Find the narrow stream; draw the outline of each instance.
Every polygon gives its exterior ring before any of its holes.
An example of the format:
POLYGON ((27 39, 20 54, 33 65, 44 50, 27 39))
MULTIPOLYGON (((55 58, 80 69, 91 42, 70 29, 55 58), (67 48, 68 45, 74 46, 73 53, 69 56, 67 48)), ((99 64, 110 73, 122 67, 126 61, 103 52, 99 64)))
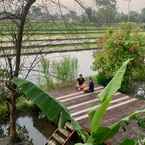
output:
MULTIPOLYGON (((46 142, 47 144, 48 139, 51 135, 52 133, 55 129, 55 127, 50 123, 46 120, 40 120, 37 118, 33 116, 27 115, 25 116, 20 116, 17 120, 17 124, 22 127, 25 127, 28 133, 30 139, 34 145, 45 145, 46 142)), ((5 134, 7 134, 6 127, 7 129, 8 125, 0 125, 4 131, 5 134)))

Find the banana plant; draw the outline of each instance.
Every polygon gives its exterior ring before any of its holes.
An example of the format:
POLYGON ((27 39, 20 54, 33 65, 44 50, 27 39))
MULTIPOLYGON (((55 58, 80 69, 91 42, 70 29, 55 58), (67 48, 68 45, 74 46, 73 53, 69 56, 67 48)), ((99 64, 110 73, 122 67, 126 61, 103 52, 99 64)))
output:
POLYGON ((50 95, 31 82, 27 80, 16 78, 14 80, 13 78, 13 83, 17 86, 17 90, 20 94, 25 96, 25 97, 33 102, 42 112, 47 118, 48 120, 52 122, 57 126, 60 128, 63 127, 66 122, 71 122, 73 126, 73 127, 81 138, 85 141, 86 141, 86 137, 87 133, 83 131, 83 130, 79 124, 71 117, 70 113, 64 105, 55 99, 55 97, 50 96, 50 95))
MULTIPOLYGON (((91 131, 90 135, 82 129, 78 123, 74 121, 66 107, 55 99, 55 97, 52 97, 47 93, 41 90, 41 89, 31 82, 26 80, 20 79, 14 79, 13 81, 17 87, 18 91, 25 95, 28 99, 31 99, 34 104, 36 104, 47 117, 48 119, 49 120, 53 122, 57 125, 59 124, 59 127, 64 125, 65 122, 70 121, 77 132, 78 133, 85 144, 80 143, 76 145, 103 145, 105 141, 113 137, 118 131, 121 126, 122 122, 126 122, 132 118, 133 118, 139 113, 143 112, 144 111, 139 111, 125 118, 109 127, 102 127, 102 122, 103 118, 112 99, 113 94, 120 88, 127 66, 130 61, 131 60, 129 60, 125 62, 117 72, 114 77, 111 81, 99 96, 101 101, 101 104, 98 110, 94 110, 89 113, 89 117, 91 121, 91 131)), ((125 145, 134 145, 135 142, 131 140, 127 139, 121 144, 128 143, 125 145)))
POLYGON ((60 103, 54 98, 56 97, 52 97, 47 93, 42 90, 37 86, 31 82, 27 80, 19 79, 14 79, 13 81, 17 87, 18 91, 22 94, 28 99, 32 101, 34 104, 38 106, 43 113, 44 113, 48 120, 49 120, 56 124, 59 124, 60 119, 62 124, 63 124, 68 121, 71 121, 72 119, 69 112, 65 106, 62 106, 64 105, 60 103))
MULTIPOLYGON (((106 87, 99 95, 101 103, 99 108, 90 112, 89 115, 91 130, 90 134, 87 139, 85 143, 86 144, 83 144, 79 143, 75 145, 104 145, 104 144, 107 140, 112 138, 119 130, 122 122, 126 122, 127 121, 141 111, 137 112, 126 118, 116 123, 109 127, 103 127, 102 124, 103 118, 106 112, 107 112, 107 108, 108 108, 112 100, 112 97, 117 91, 121 86, 121 85, 123 78, 124 75, 126 71, 128 63, 132 60, 127 60, 127 61, 123 63, 123 64, 120 68, 116 73, 112 80, 110 82, 106 87)), ((121 144, 128 143, 125 145, 135 145, 135 141, 129 140, 130 139, 126 140, 121 144)))

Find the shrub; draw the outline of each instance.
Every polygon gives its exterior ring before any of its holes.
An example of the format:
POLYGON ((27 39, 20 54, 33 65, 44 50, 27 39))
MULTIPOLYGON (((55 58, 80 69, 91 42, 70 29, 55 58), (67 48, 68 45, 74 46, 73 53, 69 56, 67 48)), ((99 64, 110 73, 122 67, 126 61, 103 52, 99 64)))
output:
POLYGON ((112 77, 116 71, 121 65, 124 61, 130 58, 134 58, 134 61, 129 65, 122 84, 121 89, 124 93, 131 89, 134 81, 144 81, 145 79, 144 75, 145 73, 144 57, 145 51, 145 39, 144 35, 140 32, 140 28, 135 25, 135 24, 128 23, 126 24, 122 24, 115 30, 111 29, 102 37, 98 40, 99 46, 103 49, 99 52, 97 52, 95 56, 94 67, 99 73, 99 74, 104 75, 104 78, 112 78, 112 77))
POLYGON ((49 89, 54 88, 54 83, 52 77, 50 73, 50 62, 46 59, 42 58, 40 62, 40 73, 41 71, 40 77, 41 75, 40 80, 40 85, 44 90, 48 90, 49 89))
POLYGON ((60 83, 62 87, 69 84, 68 83, 68 82, 72 82, 75 78, 76 79, 78 71, 78 60, 74 58, 64 57, 64 58, 58 61, 53 61, 51 62, 46 59, 43 58, 41 61, 40 67, 41 73, 42 74, 40 80, 40 85, 44 90, 48 90, 59 86, 60 83))
POLYGON ((96 83, 101 85, 106 86, 109 82, 111 79, 112 78, 107 78, 104 74, 100 73, 98 75, 97 73, 96 79, 96 83))
POLYGON ((77 74, 78 67, 78 63, 77 59, 73 58, 65 57, 64 59, 59 62, 54 62, 52 63, 52 67, 53 71, 56 76, 57 79, 63 81, 63 82, 72 81, 76 78, 77 74))

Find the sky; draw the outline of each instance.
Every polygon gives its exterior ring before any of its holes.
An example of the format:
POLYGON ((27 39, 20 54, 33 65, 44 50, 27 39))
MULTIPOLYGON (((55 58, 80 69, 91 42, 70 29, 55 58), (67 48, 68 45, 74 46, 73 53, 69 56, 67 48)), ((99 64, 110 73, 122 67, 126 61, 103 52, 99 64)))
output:
MULTIPOLYGON (((134 10, 140 12, 142 8, 145 8, 145 0, 131 0, 130 6, 130 10, 134 10)), ((77 3, 73 1, 75 0, 61 0, 59 1, 68 7, 73 10, 81 11, 79 7, 78 8, 78 4, 75 4, 77 3)), ((117 6, 119 10, 124 12, 125 13, 129 12, 128 11, 128 0, 117 0, 118 4, 117 6)), ((85 3, 86 6, 94 7, 95 9, 95 4, 96 4, 95 0, 80 0, 84 3, 85 3)))

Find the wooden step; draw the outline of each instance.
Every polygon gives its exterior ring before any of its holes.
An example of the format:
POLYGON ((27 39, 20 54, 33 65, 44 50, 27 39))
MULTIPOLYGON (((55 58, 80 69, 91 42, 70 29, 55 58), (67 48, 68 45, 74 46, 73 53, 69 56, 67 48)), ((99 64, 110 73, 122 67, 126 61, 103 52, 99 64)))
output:
POLYGON ((55 132, 52 136, 52 137, 57 143, 61 145, 65 143, 65 139, 60 136, 56 133, 55 132))
POLYGON ((70 124, 72 123, 67 122, 65 125, 65 129, 66 129, 72 132, 74 130, 72 125, 70 124))
POLYGON ((57 131, 59 135, 60 134, 67 138, 71 132, 66 130, 66 129, 59 128, 57 131))
POLYGON ((56 142, 53 140, 49 140, 47 144, 44 145, 58 145, 57 142, 56 142))

